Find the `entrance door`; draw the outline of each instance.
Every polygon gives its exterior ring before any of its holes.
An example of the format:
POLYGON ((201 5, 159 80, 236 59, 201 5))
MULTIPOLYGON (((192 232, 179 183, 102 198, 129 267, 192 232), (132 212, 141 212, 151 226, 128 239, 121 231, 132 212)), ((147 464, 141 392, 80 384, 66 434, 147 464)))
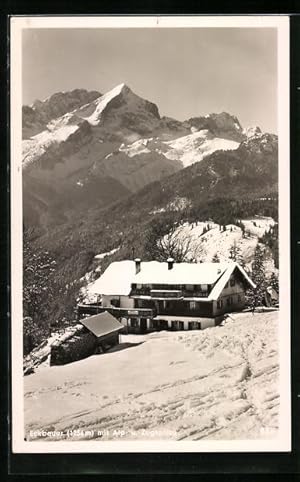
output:
POLYGON ((147 329, 147 319, 145 318, 141 318, 140 321, 140 332, 142 333, 146 333, 147 329))

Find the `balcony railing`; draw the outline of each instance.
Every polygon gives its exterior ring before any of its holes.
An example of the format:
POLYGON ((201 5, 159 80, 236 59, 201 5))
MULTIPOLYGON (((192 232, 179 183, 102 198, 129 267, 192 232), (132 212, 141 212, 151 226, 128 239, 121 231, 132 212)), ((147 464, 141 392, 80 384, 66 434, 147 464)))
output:
POLYGON ((165 307, 167 308, 160 307, 157 314, 159 316, 163 315, 172 316, 181 316, 194 318, 197 317, 211 317, 213 313, 211 304, 209 303, 204 303, 205 306, 202 306, 196 309, 190 309, 189 307, 185 307, 181 306, 177 307, 173 306, 174 307, 165 307))
POLYGON ((130 296, 134 297, 147 296, 151 297, 152 299, 159 298, 169 299, 171 298, 175 299, 182 298, 205 298, 209 295, 209 291, 195 290, 162 290, 143 288, 141 289, 133 288, 130 296))
POLYGON ((101 313, 105 311, 109 312, 111 314, 117 318, 123 318, 138 317, 151 318, 156 316, 156 310, 148 308, 130 308, 108 307, 104 307, 100 305, 79 304, 77 307, 77 311, 78 319, 85 315, 93 315, 101 313))
POLYGON ((151 298, 163 298, 167 299, 174 298, 172 299, 182 298, 183 294, 182 295, 182 290, 160 290, 152 289, 151 288, 150 293, 151 298))
POLYGON ((204 298, 208 297, 209 293, 209 291, 194 291, 184 290, 183 293, 183 297, 186 298, 204 298))

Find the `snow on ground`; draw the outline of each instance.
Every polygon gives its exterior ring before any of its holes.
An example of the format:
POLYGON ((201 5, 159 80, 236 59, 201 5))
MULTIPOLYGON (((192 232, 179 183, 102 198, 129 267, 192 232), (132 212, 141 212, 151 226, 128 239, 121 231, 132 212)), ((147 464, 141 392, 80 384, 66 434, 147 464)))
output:
POLYGON ((116 439, 114 430, 124 430, 121 440, 140 439, 198 440, 203 439, 255 439, 275 437, 278 427, 279 396, 278 391, 278 357, 277 312, 252 314, 246 313, 234 314, 225 325, 200 331, 182 332, 162 332, 145 335, 122 335, 120 348, 104 355, 95 355, 83 360, 64 366, 41 368, 35 373, 25 377, 25 413, 26 435, 29 440, 55 440, 55 437, 30 436, 30 430, 62 431, 59 440, 66 437, 67 430, 79 430, 78 436, 67 440, 85 439, 85 432, 90 431, 89 437, 98 440, 116 439))
POLYGON ((192 206, 191 202, 188 198, 179 196, 175 196, 175 198, 164 207, 155 209, 154 209, 148 213, 151 214, 156 214, 168 211, 176 211, 178 212, 187 209, 192 206))
POLYGON ((100 260, 104 259, 107 256, 109 256, 117 252, 120 248, 121 247, 117 247, 117 248, 110 250, 112 251, 101 253, 99 254, 94 257, 95 259, 100 260))
POLYGON ((273 218, 269 217, 258 217, 258 216, 250 219, 244 220, 242 221, 245 226, 247 232, 254 236, 260 237, 266 232, 270 230, 275 224, 275 222, 273 218))
POLYGON ((131 144, 127 145, 123 144, 119 147, 119 151, 124 152, 130 157, 135 157, 133 156, 148 153, 152 152, 151 151, 147 146, 148 142, 153 140, 152 138, 150 139, 141 139, 136 141, 131 144))
MULTIPOLYGON (((175 231, 175 236, 180 236, 178 237, 183 240, 191 239, 190 250, 190 256, 198 261, 204 260, 209 261, 213 260, 214 255, 218 255, 220 261, 228 261, 231 247, 235 244, 240 250, 246 264, 250 264, 253 259, 254 252, 259 238, 276 223, 271 217, 255 217, 255 218, 242 221, 246 229, 247 237, 243 237, 242 229, 234 224, 227 225, 225 231, 221 230, 220 225, 210 221, 187 223, 187 222, 180 226, 175 231), (204 229, 210 229, 205 233, 203 233, 204 229)), ((266 265, 268 273, 275 270, 273 264, 268 261, 266 265)))
POLYGON ((24 372, 32 369, 36 370, 42 367, 49 366, 51 346, 57 342, 62 342, 73 336, 76 331, 83 326, 80 324, 76 324, 64 329, 52 333, 48 339, 33 350, 32 349, 31 353, 24 358, 24 372))
POLYGON ((218 150, 234 150, 238 148, 240 144, 238 142, 226 139, 215 137, 210 134, 208 130, 201 130, 165 143, 171 148, 169 151, 163 153, 168 159, 175 160, 180 159, 184 167, 186 167, 196 162, 200 161, 207 156, 218 150))
POLYGON ((95 256, 94 259, 97 264, 95 268, 87 273, 79 280, 85 282, 85 284, 80 290, 79 296, 76 300, 84 303, 95 303, 99 302, 99 295, 95 293, 94 287, 95 283, 98 278, 101 271, 101 261, 106 257, 114 254, 119 251, 120 247, 118 247, 108 252, 101 253, 95 256))
POLYGON ((156 138, 148 138, 140 139, 130 144, 122 144, 119 149, 121 152, 125 152, 129 157, 133 157, 137 155, 155 152, 164 156, 168 159, 182 162, 184 168, 196 162, 200 161, 217 150, 233 150, 238 148, 240 144, 238 142, 213 136, 208 130, 201 130, 199 131, 194 131, 188 135, 180 137, 170 141, 162 141, 156 138))

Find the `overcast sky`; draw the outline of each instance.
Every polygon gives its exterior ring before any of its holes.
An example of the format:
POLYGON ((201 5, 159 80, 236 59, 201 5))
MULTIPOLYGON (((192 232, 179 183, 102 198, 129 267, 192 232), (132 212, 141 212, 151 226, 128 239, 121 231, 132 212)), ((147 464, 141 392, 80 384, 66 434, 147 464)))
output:
POLYGON ((91 29, 27 29, 23 31, 23 104, 30 104, 36 99, 42 99, 56 92, 82 88, 99 91, 103 93, 124 82, 137 94, 157 104, 161 115, 167 115, 181 120, 214 112, 226 111, 237 116, 244 127, 251 125, 259 125, 264 131, 277 132, 277 57, 276 30, 269 28, 218 28, 164 29, 160 28, 126 29, 91 29))

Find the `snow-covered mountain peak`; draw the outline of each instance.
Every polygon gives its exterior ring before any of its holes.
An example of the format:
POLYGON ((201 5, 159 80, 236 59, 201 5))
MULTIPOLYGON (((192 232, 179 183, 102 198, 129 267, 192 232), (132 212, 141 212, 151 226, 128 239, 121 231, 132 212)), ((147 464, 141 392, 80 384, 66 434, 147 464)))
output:
POLYGON ((80 109, 76 114, 89 122, 93 126, 103 125, 104 120, 108 124, 112 124, 119 127, 121 125, 126 128, 136 123, 137 131, 140 124, 144 122, 145 124, 144 128, 147 130, 152 130, 160 119, 160 116, 156 105, 136 95, 125 83, 121 83, 101 96, 93 102, 93 108, 90 106, 85 106, 84 109, 80 109))

